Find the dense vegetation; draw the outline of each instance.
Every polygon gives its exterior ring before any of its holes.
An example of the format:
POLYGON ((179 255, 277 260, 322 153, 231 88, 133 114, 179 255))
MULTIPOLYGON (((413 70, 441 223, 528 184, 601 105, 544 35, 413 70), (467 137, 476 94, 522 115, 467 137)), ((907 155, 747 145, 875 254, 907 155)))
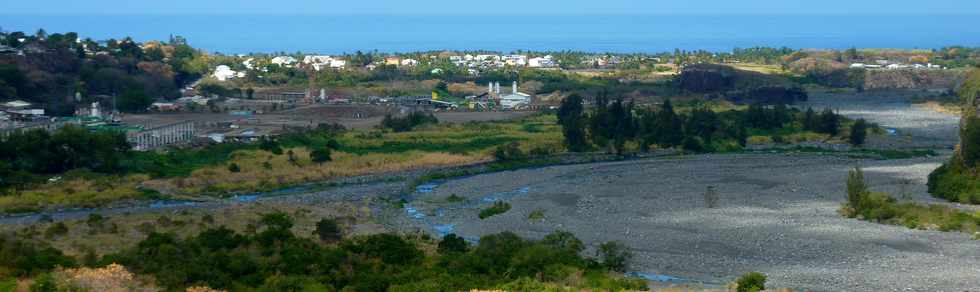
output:
POLYGON ((748 138, 753 135, 773 136, 776 142, 780 142, 782 136, 806 131, 834 136, 839 134, 843 118, 828 109, 817 115, 811 108, 804 113, 781 104, 771 107, 755 104, 744 110, 733 110, 716 112, 702 102, 692 103, 686 113, 677 112, 670 100, 666 100, 658 109, 638 108, 619 99, 610 102, 606 97, 598 96, 591 112, 586 113, 579 96, 573 94, 561 104, 558 110, 558 122, 562 127, 566 147, 572 151, 581 151, 597 147, 607 149, 611 152, 621 154, 627 151, 627 143, 635 143, 642 152, 654 145, 665 148, 677 147, 696 152, 733 151, 746 146, 748 138))
POLYGON ((188 45, 184 38, 176 37, 165 43, 158 42, 138 43, 129 38, 99 42, 88 38, 82 39, 75 32, 47 34, 43 29, 32 35, 21 32, 0 33, 0 44, 23 51, 23 55, 13 54, 0 54, 0 100, 18 98, 44 105, 48 112, 57 115, 69 115, 73 113, 76 105, 96 101, 110 102, 111 96, 115 96, 120 110, 132 112, 144 111, 155 98, 174 98, 179 96, 179 89, 207 72, 209 65, 206 56, 188 45))
POLYGON ((607 273, 613 268, 605 265, 607 258, 590 259, 579 256, 584 248, 583 243, 567 232, 556 232, 539 241, 524 240, 511 233, 501 233, 482 237, 477 245, 471 246, 455 235, 448 235, 439 242, 436 253, 423 251, 424 241, 416 241, 390 234, 379 234, 343 240, 335 245, 327 245, 293 234, 291 218, 281 212, 264 215, 259 229, 254 234, 240 234, 222 227, 206 230, 193 237, 181 239, 171 234, 152 233, 134 248, 104 257, 102 263, 118 262, 139 274, 153 275, 159 285, 172 289, 201 285, 233 291, 324 291, 339 290, 364 291, 459 291, 478 288, 511 287, 521 290, 524 285, 540 285, 545 282, 599 289, 644 289, 643 281, 618 278, 607 273), (580 281, 570 282, 571 277, 579 277, 580 281))
POLYGON ((384 117, 381 123, 381 127, 397 132, 406 132, 411 130, 416 127, 428 124, 438 124, 438 119, 430 113, 418 112, 413 112, 401 117, 388 114, 384 117))
POLYGON ((75 126, 66 126, 53 133, 41 130, 11 133, 9 136, 0 138, 0 190, 10 187, 25 185, 40 180, 41 175, 59 174, 73 169, 84 168, 105 173, 117 172, 123 168, 124 160, 127 160, 130 147, 122 133, 116 132, 90 132, 86 129, 75 126))
POLYGON ((963 110, 961 121, 960 142, 958 149, 950 160, 930 174, 928 184, 929 191, 933 196, 956 202, 974 204, 980 204, 980 163, 980 117, 977 112, 980 107, 980 70, 974 70, 967 81, 963 84, 959 91, 963 110))

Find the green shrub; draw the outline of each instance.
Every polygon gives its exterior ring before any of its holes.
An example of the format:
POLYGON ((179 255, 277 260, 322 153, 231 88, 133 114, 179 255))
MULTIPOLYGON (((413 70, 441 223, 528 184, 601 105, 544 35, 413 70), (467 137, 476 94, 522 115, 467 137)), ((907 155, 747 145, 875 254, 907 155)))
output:
POLYGON ((974 176, 966 166, 959 160, 958 156, 955 156, 946 163, 935 170, 929 175, 927 184, 930 194, 935 197, 945 199, 954 202, 958 202, 968 204, 980 204, 980 177, 974 176))
POLYGON ((962 129, 961 146, 962 159, 966 167, 966 168, 973 169, 980 167, 980 117, 973 116, 968 118, 965 129, 962 129))
POLYGON ((468 245, 463 238, 451 233, 444 236, 442 240, 438 243, 438 247, 437 249, 440 254, 461 253, 468 251, 468 245))
POLYGON ((854 169, 849 171, 847 181, 847 197, 849 206, 855 209, 859 208, 862 199, 868 192, 868 187, 864 180, 863 172, 860 168, 856 167, 854 169))
POLYGON ((868 126, 866 121, 863 119, 859 119, 852 125, 850 133, 849 141, 852 145, 857 146, 863 145, 866 139, 868 126))
POLYGON ((230 172, 237 173, 241 171, 241 170, 238 164, 236 163, 231 163, 228 165, 228 169, 230 172))
POLYGON ((500 214, 507 212, 511 209, 511 204, 501 201, 496 201, 489 207, 480 211, 478 215, 480 219, 484 219, 500 214))
POLYGON ((20 277, 34 275, 50 271, 56 267, 74 267, 76 263, 74 258, 65 255, 59 250, 49 247, 37 242, 27 242, 4 236, 0 236, 0 270, 0 278, 15 276, 20 277))
POLYGON ((465 201, 465 198, 461 197, 454 193, 447 197, 446 202, 451 203, 456 203, 465 201))
POLYGON ((511 142, 504 145, 498 146, 494 151, 494 157, 499 161, 513 161, 526 159, 527 155, 520 149, 520 144, 517 142, 511 142))
POLYGON ((750 272, 740 277, 737 281, 737 292, 756 292, 760 291, 765 290, 765 284, 767 277, 763 274, 756 272, 750 272))
POLYGON ((629 248, 620 242, 610 241, 600 245, 597 252, 602 264, 611 271, 624 272, 632 259, 632 253, 629 248))
POLYGON ((413 112, 403 117, 399 117, 388 114, 383 119, 381 125, 384 128, 390 129, 395 132, 405 132, 410 131, 419 126, 429 124, 436 124, 440 121, 431 113, 413 112))
POLYGON ((343 236, 343 232, 338 222, 334 219, 322 219, 316 223, 314 232, 318 237, 321 241, 335 242, 341 240, 343 236))
POLYGON ((536 210, 534 210, 528 214, 528 219, 533 220, 542 220, 546 217, 545 216, 544 210, 538 209, 536 210))
POLYGON ((310 152, 310 160, 316 163, 321 164, 325 162, 331 161, 332 159, 331 155, 332 155, 330 148, 324 147, 322 148, 318 148, 310 152))
POLYGON ((47 273, 35 278, 33 282, 29 287, 29 292, 57 292, 58 288, 56 282, 54 278, 51 274, 47 273))
POLYGON ((53 224, 47 228, 44 232, 45 238, 51 239, 55 237, 62 236, 68 233, 68 228, 66 224, 62 222, 57 223, 53 224))

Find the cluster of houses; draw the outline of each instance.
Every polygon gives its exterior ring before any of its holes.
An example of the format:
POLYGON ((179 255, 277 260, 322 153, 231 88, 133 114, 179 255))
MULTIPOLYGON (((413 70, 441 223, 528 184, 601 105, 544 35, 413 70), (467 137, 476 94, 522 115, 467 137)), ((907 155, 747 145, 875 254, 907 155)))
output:
MULTIPOLYGON (((479 54, 475 55, 469 54, 463 55, 452 55, 447 57, 449 61, 458 66, 473 69, 480 69, 501 68, 509 66, 514 67, 549 68, 553 68, 559 66, 553 56, 549 55, 538 57, 529 57, 526 55, 519 55, 515 54, 511 55, 479 54)), ((419 65, 419 60, 394 56, 385 57, 384 65, 410 67, 419 65)), ((433 59, 438 58, 435 56, 428 56, 433 59)))
POLYGON ((930 63, 924 64, 905 64, 896 62, 892 62, 887 60, 877 60, 874 64, 858 63, 854 63, 850 64, 850 68, 857 69, 873 69, 896 70, 910 69, 923 70, 933 70, 946 69, 944 67, 930 63))
MULTIPOLYGON (((441 54, 435 55, 421 56, 429 60, 422 60, 406 56, 388 56, 365 66, 366 69, 373 70, 381 66, 408 67, 417 67, 425 61, 433 62, 440 59, 445 60, 459 67, 464 68, 472 75, 478 75, 483 70, 488 70, 510 67, 542 68, 543 69, 559 67, 559 62, 553 55, 535 56, 520 54, 499 55, 495 54, 441 54)), ((272 57, 268 64, 289 68, 308 68, 318 71, 326 69, 340 69, 347 68, 349 62, 341 57, 336 57, 325 55, 304 55, 301 61, 295 57, 285 55, 272 57)), ((596 55, 582 59, 581 63, 590 67, 604 67, 619 64, 623 60, 618 56, 596 55)), ((245 76, 246 72, 232 70, 231 66, 221 65, 215 68, 211 76, 220 81, 224 81, 245 76)), ((264 68, 256 65, 256 58, 250 57, 243 61, 242 65, 248 70, 268 71, 264 68)), ((432 74, 440 74, 442 69, 434 68, 432 74)))

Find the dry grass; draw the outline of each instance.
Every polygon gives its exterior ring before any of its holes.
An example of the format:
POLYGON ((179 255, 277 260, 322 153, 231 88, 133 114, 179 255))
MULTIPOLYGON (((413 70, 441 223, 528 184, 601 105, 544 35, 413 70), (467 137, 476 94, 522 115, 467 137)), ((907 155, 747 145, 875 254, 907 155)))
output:
POLYGON ((42 185, 34 189, 17 193, 13 195, 0 197, 0 209, 7 211, 16 210, 29 210, 47 206, 60 206, 93 207, 117 200, 139 198, 142 194, 137 188, 140 183, 149 179, 147 175, 129 175, 124 177, 109 177, 97 180, 92 180, 79 178, 42 185))
POLYGON ((347 230, 346 234, 368 234, 386 231, 384 227, 375 223, 370 206, 371 198, 358 202, 341 202, 319 203, 311 205, 298 205, 285 203, 257 202, 226 207, 217 210, 203 209, 194 209, 183 211, 162 211, 132 214, 105 215, 103 226, 112 228, 91 228, 84 219, 63 221, 69 229, 68 234, 47 238, 42 233, 54 223, 35 224, 28 227, 9 225, 0 226, 0 232, 15 232, 34 240, 43 241, 67 254, 81 258, 88 250, 100 255, 117 252, 122 249, 131 247, 146 238, 148 225, 155 232, 171 232, 181 237, 191 236, 209 228, 224 226, 241 233, 245 233, 257 223, 262 215, 273 212, 284 212, 293 217, 295 225, 292 230, 296 236, 314 238, 313 232, 316 222, 324 218, 338 218, 347 230))
POLYGON ((86 268, 66 269, 56 270, 53 275, 59 287, 67 291, 93 291, 116 292, 138 292, 161 291, 163 290, 140 281, 130 272, 123 266, 116 264, 112 264, 103 268, 86 268))
POLYGON ((361 154, 334 152, 331 161, 321 164, 311 162, 309 155, 309 150, 303 147, 284 149, 284 154, 292 150, 294 159, 290 161, 288 154, 276 155, 262 150, 246 150, 235 152, 230 162, 239 165, 240 172, 230 172, 225 165, 216 165, 196 170, 188 177, 156 180, 143 184, 164 193, 186 196, 192 196, 203 193, 220 193, 269 190, 301 183, 320 181, 344 177, 436 167, 463 165, 491 161, 493 148, 508 141, 520 141, 522 150, 529 151, 535 148, 545 148, 554 151, 562 151, 562 136, 552 116, 530 117, 520 122, 494 122, 463 124, 434 125, 423 127, 411 132, 393 133, 378 133, 374 136, 365 131, 350 132, 339 138, 341 144, 360 149, 372 149, 367 153, 361 154), (440 149, 444 144, 467 150, 450 153, 440 149), (403 143, 408 150, 392 147, 389 143, 403 143))
POLYGON ((781 74, 788 73, 788 71, 783 70, 780 66, 776 65, 755 64, 749 63, 740 63, 736 64, 728 64, 737 69, 748 71, 756 72, 766 74, 781 74))
POLYGON ((954 103, 942 103, 935 101, 928 101, 924 103, 917 106, 922 106, 934 111, 945 114, 957 116, 962 116, 962 108, 958 105, 954 103))
POLYGON ((295 162, 291 162, 286 154, 278 155, 259 150, 240 151, 233 154, 233 159, 228 163, 235 163, 240 166, 241 172, 231 172, 223 165, 208 167, 194 171, 189 177, 165 180, 182 194, 195 194, 203 192, 227 192, 268 190, 306 182, 321 181, 335 178, 440 166, 460 165, 484 161, 488 159, 486 155, 457 155, 445 153, 429 153, 418 151, 412 151, 401 153, 377 153, 358 155, 340 152, 334 152, 332 161, 321 164, 313 163, 309 157, 309 150, 302 148, 286 149, 294 152, 295 162))

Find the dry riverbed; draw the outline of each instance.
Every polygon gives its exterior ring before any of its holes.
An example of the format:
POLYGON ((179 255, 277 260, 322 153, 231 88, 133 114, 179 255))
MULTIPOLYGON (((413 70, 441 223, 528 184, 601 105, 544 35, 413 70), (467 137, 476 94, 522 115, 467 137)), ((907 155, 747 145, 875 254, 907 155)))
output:
POLYGON ((836 212, 845 197, 844 182, 848 169, 857 165, 864 167, 874 190, 907 189, 911 200, 932 201, 924 187, 926 175, 942 161, 941 157, 880 161, 813 155, 748 154, 744 155, 709 155, 549 167, 488 174, 449 181, 420 196, 409 205, 414 213, 405 215, 401 221, 405 228, 419 228, 441 232, 454 232, 470 239, 507 230, 536 239, 557 229, 570 231, 592 246, 611 240, 622 241, 635 250, 636 255, 632 271, 675 277, 681 281, 724 283, 745 272, 760 271, 770 276, 772 286, 815 291, 980 291, 980 243, 963 233, 915 230, 843 218, 836 212), (513 207, 509 212, 483 220, 477 218, 477 213, 495 200, 508 201, 513 207), (703 195, 710 185, 716 189, 720 199, 717 208, 707 208, 703 195), (464 202, 450 204, 445 201, 452 194, 466 198, 464 202), (537 220, 527 218, 532 211, 542 211, 545 219, 537 220), (912 186, 902 186, 905 178, 912 178, 912 186))

